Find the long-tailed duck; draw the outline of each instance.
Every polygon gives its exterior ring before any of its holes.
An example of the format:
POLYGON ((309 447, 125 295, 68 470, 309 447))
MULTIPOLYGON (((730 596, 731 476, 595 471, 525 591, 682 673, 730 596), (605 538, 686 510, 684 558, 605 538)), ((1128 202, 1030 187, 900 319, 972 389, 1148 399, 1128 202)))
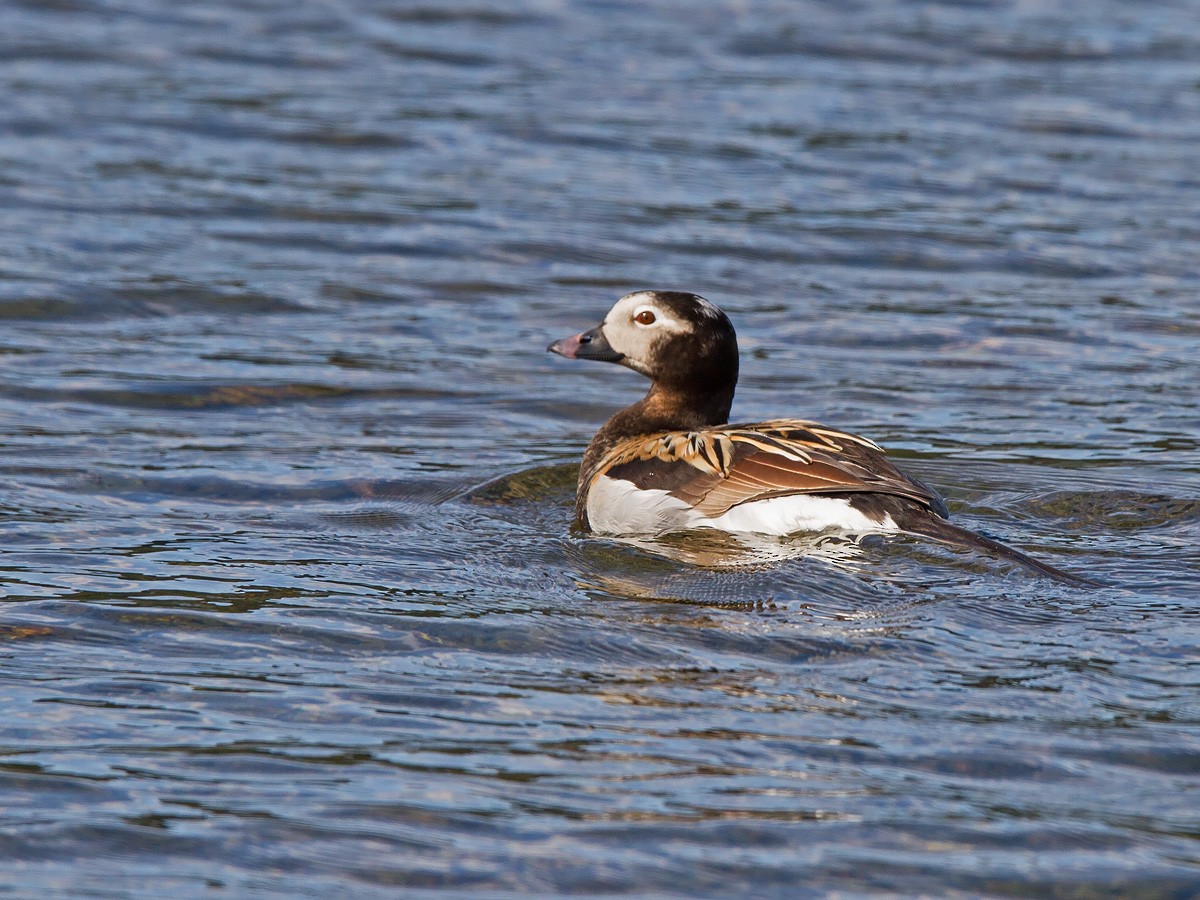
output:
POLYGON ((654 535, 695 528, 779 536, 827 530, 852 533, 907 532, 949 544, 985 550, 1062 581, 1082 584, 1085 580, 947 521, 948 509, 936 492, 897 469, 876 444, 862 437, 804 420, 781 419, 749 424, 727 424, 740 366, 735 330, 725 313, 697 294, 674 291, 638 291, 618 300, 599 327, 552 343, 547 350, 571 359, 589 359, 618 363, 649 377, 652 383, 647 396, 615 414, 595 435, 584 455, 579 474, 576 509, 578 524, 597 533, 613 535, 654 535))

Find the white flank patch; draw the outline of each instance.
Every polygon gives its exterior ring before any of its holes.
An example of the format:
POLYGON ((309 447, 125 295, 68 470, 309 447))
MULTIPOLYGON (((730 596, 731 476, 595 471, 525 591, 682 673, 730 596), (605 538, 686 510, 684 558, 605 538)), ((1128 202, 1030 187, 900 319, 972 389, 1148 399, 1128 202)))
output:
POLYGON ((602 534, 633 534, 652 535, 689 527, 692 519, 703 518, 687 503, 671 496, 667 491, 639 489, 631 482, 602 475, 596 479, 588 496, 587 505, 588 520, 593 531, 602 534))
POLYGON ((799 494, 746 503, 734 507, 721 516, 698 523, 699 527, 711 527, 730 532, 749 532, 782 536, 804 532, 814 532, 832 529, 856 533, 882 532, 897 530, 894 521, 887 515, 882 522, 877 522, 853 507, 848 499, 799 494))
POLYGON ((879 523, 852 507, 848 499, 800 494, 751 502, 737 506, 720 516, 709 518, 666 491, 640 489, 628 481, 600 476, 594 484, 587 501, 588 518, 593 531, 603 534, 622 535, 655 535, 677 530, 709 528, 732 533, 753 533, 780 536, 829 530, 862 533, 896 531, 896 525, 889 515, 879 523))

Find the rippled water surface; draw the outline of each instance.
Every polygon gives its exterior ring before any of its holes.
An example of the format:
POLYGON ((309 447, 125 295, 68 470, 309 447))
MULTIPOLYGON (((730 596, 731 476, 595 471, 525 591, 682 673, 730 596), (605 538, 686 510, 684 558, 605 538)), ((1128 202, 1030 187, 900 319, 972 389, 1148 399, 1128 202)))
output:
POLYGON ((781 895, 843 893, 1185 897, 1200 895, 1200 489, 1197 349, 1200 344, 1200 8, 1194 3, 954 3, 382 2, 67 0, 0 4, 0 786, 0 885, 20 896, 511 894, 781 895), (983 557, 904 538, 741 568, 713 568, 666 554, 571 531, 574 467, 596 425, 645 387, 634 373, 546 356, 547 342, 593 325, 618 295, 643 286, 697 290, 730 311, 744 352, 737 419, 800 415, 868 434, 948 498, 957 520, 1108 586, 1071 589, 983 557))

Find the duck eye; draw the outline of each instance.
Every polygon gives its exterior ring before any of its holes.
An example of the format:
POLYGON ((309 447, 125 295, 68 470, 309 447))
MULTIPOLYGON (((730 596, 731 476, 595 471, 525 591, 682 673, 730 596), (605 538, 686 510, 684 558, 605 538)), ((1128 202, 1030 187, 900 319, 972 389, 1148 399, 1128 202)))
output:
POLYGON ((656 320, 655 314, 650 310, 641 310, 634 316, 634 320, 639 324, 644 326, 653 324, 656 320))

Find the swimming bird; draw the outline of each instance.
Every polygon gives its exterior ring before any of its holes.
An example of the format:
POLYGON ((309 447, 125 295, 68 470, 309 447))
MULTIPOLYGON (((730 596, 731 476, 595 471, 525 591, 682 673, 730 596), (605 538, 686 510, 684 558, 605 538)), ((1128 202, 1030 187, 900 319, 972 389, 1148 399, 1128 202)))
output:
POLYGON ((775 419, 756 423, 728 424, 740 364, 736 334, 727 314, 703 297, 689 292, 646 290, 620 297, 598 327, 551 343, 547 350, 567 358, 620 363, 652 380, 647 396, 614 414, 597 432, 582 458, 577 487, 576 518, 582 528, 606 535, 657 535, 692 529, 717 529, 728 533, 783 536, 828 530, 856 534, 899 532, 922 536, 950 545, 979 549, 1067 583, 1089 582, 982 535, 948 522, 947 505, 932 489, 898 469, 879 446, 864 437, 801 419, 775 419))

